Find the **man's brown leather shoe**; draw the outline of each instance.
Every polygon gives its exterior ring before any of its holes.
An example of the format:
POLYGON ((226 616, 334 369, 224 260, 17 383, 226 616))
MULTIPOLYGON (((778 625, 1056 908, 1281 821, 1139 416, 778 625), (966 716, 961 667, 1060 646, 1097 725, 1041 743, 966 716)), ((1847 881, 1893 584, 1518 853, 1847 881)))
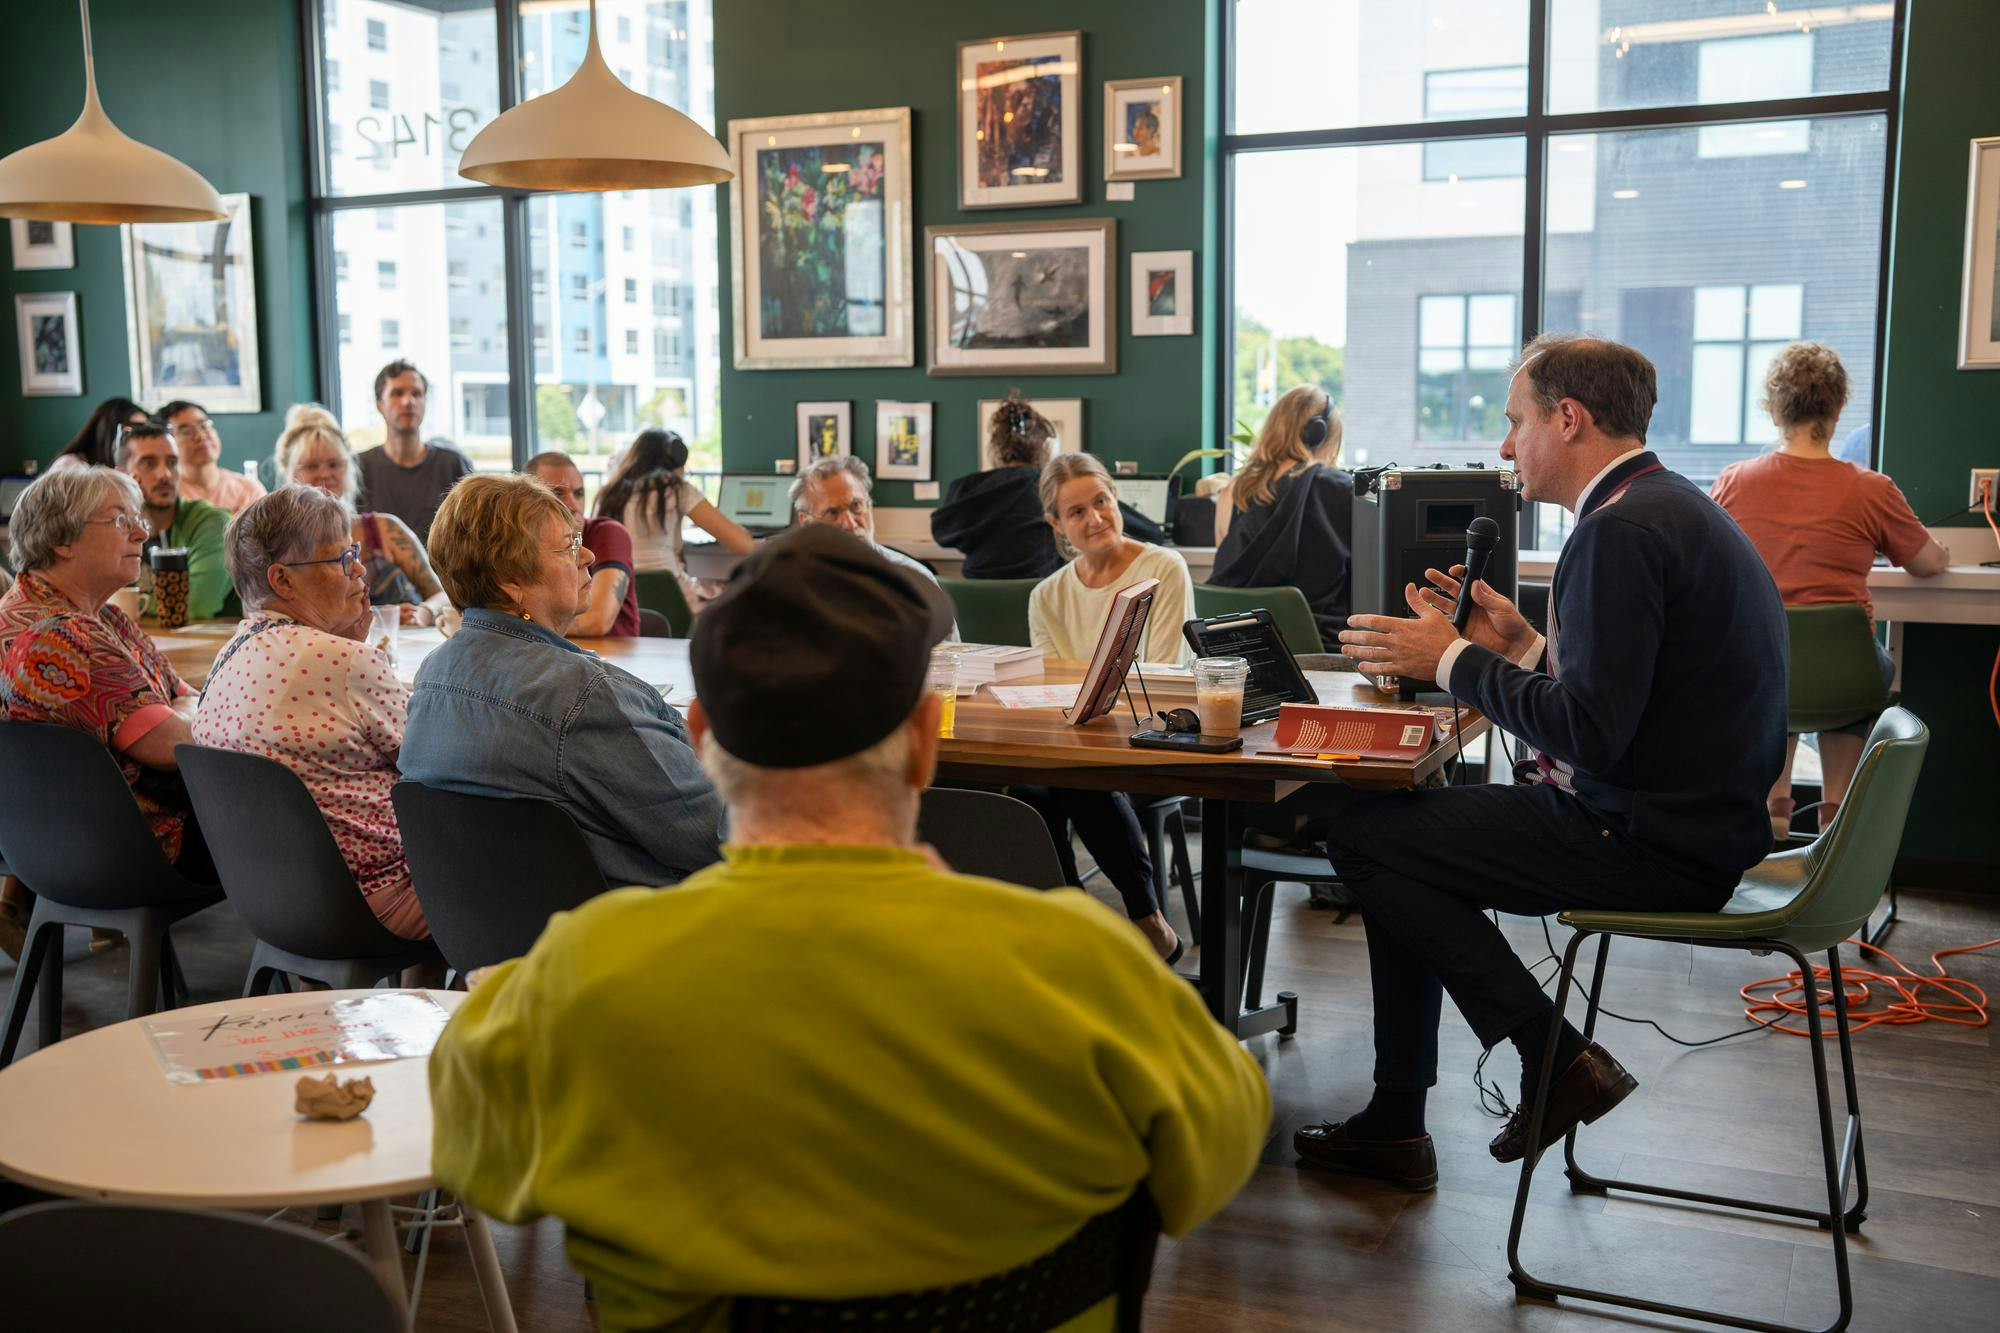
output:
POLYGON ((1367 1140, 1350 1138, 1346 1132, 1346 1122, 1328 1122, 1299 1128, 1294 1135, 1294 1150, 1306 1163, 1334 1170, 1375 1177, 1416 1193, 1435 1189, 1439 1177, 1433 1141, 1429 1135, 1403 1140, 1367 1140))
MULTIPOLYGON (((1592 1123, 1614 1108, 1639 1085, 1599 1043, 1591 1042, 1551 1085, 1536 1156, 1564 1137, 1579 1123, 1592 1123)), ((1488 1149, 1499 1162, 1515 1162, 1523 1158, 1529 1132, 1532 1107, 1525 1105, 1518 1107, 1501 1132, 1491 1142, 1488 1149)))

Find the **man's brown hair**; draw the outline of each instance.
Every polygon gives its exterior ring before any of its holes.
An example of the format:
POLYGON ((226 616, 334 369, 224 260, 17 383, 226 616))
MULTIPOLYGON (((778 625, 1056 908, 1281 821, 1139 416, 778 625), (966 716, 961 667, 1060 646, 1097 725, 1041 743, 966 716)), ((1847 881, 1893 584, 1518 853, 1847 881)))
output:
POLYGON ((1656 371, 1652 363, 1635 349, 1611 340, 1587 334, 1543 333, 1527 344, 1516 364, 1518 373, 1526 375, 1533 399, 1546 417, 1563 398, 1575 399, 1589 411, 1597 427, 1608 437, 1636 439, 1643 443, 1658 396, 1656 371))

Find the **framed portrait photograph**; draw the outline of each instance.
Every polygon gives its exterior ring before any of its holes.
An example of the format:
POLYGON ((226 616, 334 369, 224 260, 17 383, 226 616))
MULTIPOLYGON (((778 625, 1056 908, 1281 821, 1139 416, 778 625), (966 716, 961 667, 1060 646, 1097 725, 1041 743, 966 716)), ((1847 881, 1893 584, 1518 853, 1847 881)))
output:
POLYGON ((39 220, 11 219, 11 249, 14 270, 49 269, 69 269, 74 267, 73 232, 71 223, 39 220))
POLYGON ((2000 369, 2000 136, 1975 139, 1970 142, 1967 225, 1963 264, 1963 288, 1958 369, 2000 369))
POLYGON ((1115 260, 1117 252, 1115 219, 1091 219, 1056 222, 969 224, 926 228, 929 261, 928 338, 930 349, 928 373, 935 375, 1108 373, 1116 371, 1115 260))
POLYGON ((851 455, 851 402, 846 401, 797 402, 797 456, 800 469, 804 469, 820 458, 851 455))
POLYGON ((910 109, 899 108, 731 120, 727 128, 736 175, 730 186, 731 264, 735 368, 747 370, 914 366, 910 109))
MULTIPOLYGON (((1034 398, 1021 400, 1048 420, 1055 433, 1050 442, 1050 454, 1083 451, 1083 398, 1034 398)), ((978 436, 982 471, 998 465, 991 448, 991 431, 994 417, 1004 399, 995 398, 978 400, 978 436)))
POLYGON ((1109 181, 1175 178, 1181 177, 1181 111, 1182 81, 1180 75, 1151 79, 1109 81, 1104 84, 1105 137, 1104 176, 1109 181))
POLYGON ((80 396, 83 391, 77 297, 75 292, 18 293, 15 298, 23 396, 80 396))
POLYGON ((1190 250, 1166 252, 1135 252, 1131 254, 1129 287, 1131 333, 1135 336, 1189 335, 1193 333, 1193 312, 1196 295, 1193 286, 1194 253, 1190 250))
POLYGON ((211 414, 258 412, 262 410, 250 195, 221 195, 227 216, 211 222, 129 224, 120 228, 134 397, 146 403, 186 397, 200 401, 211 414))
POLYGON ((928 481, 933 479, 933 404, 929 402, 909 402, 878 400, 876 404, 876 453, 874 473, 878 479, 928 481))
POLYGON ((958 44, 958 86, 959 204, 964 209, 1081 203, 1082 33, 1070 31, 962 42, 958 44))

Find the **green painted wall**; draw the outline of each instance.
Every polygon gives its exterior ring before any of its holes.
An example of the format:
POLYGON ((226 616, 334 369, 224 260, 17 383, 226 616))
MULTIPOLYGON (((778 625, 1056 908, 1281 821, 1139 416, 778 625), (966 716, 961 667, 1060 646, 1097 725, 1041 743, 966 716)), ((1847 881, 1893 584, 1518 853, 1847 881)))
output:
MULTIPOLYGON (((1971 466, 2000 466, 2000 371, 1956 370, 1969 139, 2000 134, 2000 82, 1992 72, 1990 54, 2000 47, 2000 7, 1989 0, 1912 0, 1907 30, 1905 91, 1900 124, 1883 394, 1882 468, 1895 477, 1919 515, 1929 518, 1964 504, 1971 466)), ((1987 691, 2000 634, 1994 627, 1911 625, 1905 628, 1903 701, 1932 728, 1931 746, 1903 846, 1911 861, 1954 864, 1930 877, 1989 889, 2000 883, 2000 841, 1993 836, 1994 811, 2000 807, 2000 729, 1988 708, 1987 691)))
MULTIPOLYGON (((269 455, 288 404, 314 397, 297 6, 287 0, 203 0, 199 7, 144 0, 94 0, 92 18, 100 97, 109 115, 126 133, 189 164, 222 192, 252 195, 264 413, 217 416, 226 466, 269 455)), ((61 449, 99 400, 132 393, 119 229, 111 226, 76 226, 74 269, 14 271, 10 257, 0 271, 5 330, 0 332, 0 466, 13 473, 29 458, 45 462, 61 449), (13 296, 18 292, 77 291, 85 393, 77 398, 22 398, 13 296)), ((83 64, 77 6, 62 0, 10 5, 6 23, 6 77, 0 80, 0 154, 67 129, 83 103, 83 64)))
MULTIPOLYGON (((740 371, 733 369, 731 311, 723 306, 721 400, 725 460, 731 468, 768 467, 772 459, 795 456, 794 403, 805 400, 852 400, 855 453, 873 464, 875 399, 935 402, 935 475, 942 482, 978 469, 976 402, 1019 388, 1024 395, 1084 398, 1086 448, 1106 459, 1137 459, 1145 472, 1161 472, 1209 437, 1202 424, 1208 373, 1204 319, 1191 337, 1130 337, 1126 258, 1132 251, 1195 250, 1197 286, 1206 282, 1203 107, 1207 99, 1206 34, 1213 0, 1162 0, 1139 9, 1048 0, 988 2, 727 0, 715 9, 717 129, 733 119, 906 105, 912 108, 917 365, 907 369, 740 371), (926 374, 924 227, 963 221, 1045 221, 1103 217, 1118 222, 1118 374, 938 378, 926 374), (959 41, 1072 29, 1083 30, 1083 204, 1013 210, 959 211, 955 142, 956 45, 959 41), (1107 204, 1102 173, 1102 84, 1107 80, 1177 74, 1184 78, 1183 173, 1180 179, 1137 183, 1133 202, 1107 204)), ((728 278, 731 247, 727 194, 720 200, 722 272, 728 278)), ((910 504, 912 484, 890 482, 877 490, 881 504, 910 504)))

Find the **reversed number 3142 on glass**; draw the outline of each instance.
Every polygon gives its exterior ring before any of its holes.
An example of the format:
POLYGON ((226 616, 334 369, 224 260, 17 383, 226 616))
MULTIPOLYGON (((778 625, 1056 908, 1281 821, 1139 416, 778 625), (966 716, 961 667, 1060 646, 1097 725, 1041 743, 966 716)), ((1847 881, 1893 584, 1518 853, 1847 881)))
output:
POLYGON ((399 113, 392 116, 364 115, 355 121, 356 134, 369 148, 356 153, 357 158, 370 159, 385 155, 396 158, 406 145, 424 156, 432 155, 440 138, 448 152, 458 154, 463 152, 477 123, 479 113, 472 107, 448 108, 443 120, 428 112, 422 114, 415 125, 407 115, 399 113))

